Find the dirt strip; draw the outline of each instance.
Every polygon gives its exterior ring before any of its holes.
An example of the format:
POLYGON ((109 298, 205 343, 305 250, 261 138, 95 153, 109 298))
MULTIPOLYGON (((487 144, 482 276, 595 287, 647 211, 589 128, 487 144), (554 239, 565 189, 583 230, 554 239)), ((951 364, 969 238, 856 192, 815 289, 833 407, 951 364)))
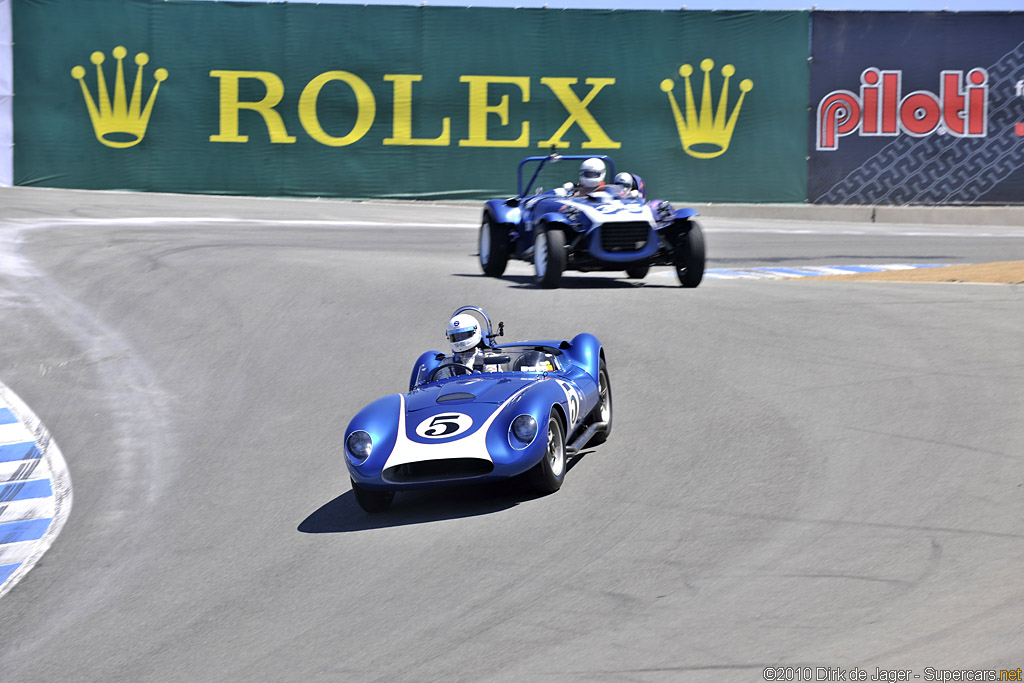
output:
POLYGON ((1004 284, 1024 284, 1024 261, 1006 261, 980 264, 932 267, 839 275, 820 276, 806 279, 811 280, 838 280, 906 282, 975 283, 1004 284))

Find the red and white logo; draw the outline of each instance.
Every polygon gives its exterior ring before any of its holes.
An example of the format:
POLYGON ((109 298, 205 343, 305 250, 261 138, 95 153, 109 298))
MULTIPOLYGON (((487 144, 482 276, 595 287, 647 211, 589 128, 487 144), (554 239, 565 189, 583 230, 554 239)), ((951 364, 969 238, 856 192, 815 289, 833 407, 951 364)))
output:
POLYGON ((921 89, 903 96, 902 71, 869 67, 861 73, 860 95, 847 90, 836 90, 825 96, 818 104, 816 149, 825 151, 838 150, 839 138, 856 133, 861 136, 897 136, 901 134, 923 137, 936 133, 953 135, 957 137, 986 137, 987 131, 988 74, 984 68, 972 68, 965 76, 963 71, 941 71, 939 95, 921 89))

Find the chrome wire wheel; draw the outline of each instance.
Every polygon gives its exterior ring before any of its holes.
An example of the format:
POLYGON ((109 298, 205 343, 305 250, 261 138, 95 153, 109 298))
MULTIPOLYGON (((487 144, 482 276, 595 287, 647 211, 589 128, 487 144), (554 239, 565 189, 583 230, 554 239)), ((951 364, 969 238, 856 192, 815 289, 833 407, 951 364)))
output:
POLYGON ((609 373, 604 359, 602 358, 599 365, 598 378, 598 403, 591 413, 588 419, 591 424, 598 423, 605 424, 588 441, 587 446, 597 446, 606 442, 611 432, 612 427, 613 409, 612 390, 609 373))
POLYGON ((551 472, 557 477, 561 477, 565 469, 565 454, 564 441, 561 430, 560 425, 554 416, 549 419, 546 457, 548 461, 551 472))
POLYGON ((542 495, 552 494, 561 487, 567 468, 565 448, 565 436, 560 417, 553 409, 549 416, 545 451, 537 464, 525 474, 534 491, 542 495))
POLYGON ((612 413, 612 406, 609 382, 607 372, 601 371, 599 377, 599 417, 601 422, 610 422, 612 413))

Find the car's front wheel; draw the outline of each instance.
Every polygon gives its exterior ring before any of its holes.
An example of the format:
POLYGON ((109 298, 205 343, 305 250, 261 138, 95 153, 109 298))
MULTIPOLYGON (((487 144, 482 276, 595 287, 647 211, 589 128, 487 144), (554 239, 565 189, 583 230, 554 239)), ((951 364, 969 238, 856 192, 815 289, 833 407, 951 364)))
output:
POLYGON ((351 486, 357 502, 362 509, 369 513, 377 513, 382 512, 388 509, 393 501, 394 495, 394 491, 382 491, 367 489, 358 485, 354 480, 351 480, 351 486))
POLYGON ((544 288, 557 288, 560 284, 566 264, 565 233, 556 229, 547 229, 538 232, 535 239, 534 252, 535 280, 538 285, 544 288))
POLYGON ((699 224, 694 221, 688 221, 690 227, 680 232, 676 239, 674 260, 677 275, 681 284, 684 288, 694 288, 700 284, 705 270, 705 245, 702 230, 699 224))
POLYGON ((540 462, 528 472, 528 478, 533 489, 541 494, 549 494, 555 492, 561 487, 567 467, 564 432, 561 421, 555 411, 551 411, 547 427, 547 440, 545 453, 540 462))
POLYGON ((495 222, 489 214, 485 214, 479 231, 479 258, 481 267, 484 274, 491 277, 500 277, 505 271, 508 260, 508 235, 504 226, 495 222))

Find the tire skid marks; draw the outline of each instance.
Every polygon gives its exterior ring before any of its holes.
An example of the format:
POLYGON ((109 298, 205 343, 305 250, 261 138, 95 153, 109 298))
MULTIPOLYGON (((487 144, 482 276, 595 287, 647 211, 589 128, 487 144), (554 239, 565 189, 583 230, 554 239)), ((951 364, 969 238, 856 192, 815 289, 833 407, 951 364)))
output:
POLYGON ((66 520, 71 504, 70 478, 59 450, 42 424, 30 410, 9 388, 0 382, 0 598, 32 568, 53 542, 66 520))
POLYGON ((784 279, 877 272, 897 270, 907 270, 920 268, 943 267, 951 264, 939 263, 937 264, 891 264, 836 266, 802 267, 757 267, 734 269, 707 269, 703 277, 711 279, 784 279))

